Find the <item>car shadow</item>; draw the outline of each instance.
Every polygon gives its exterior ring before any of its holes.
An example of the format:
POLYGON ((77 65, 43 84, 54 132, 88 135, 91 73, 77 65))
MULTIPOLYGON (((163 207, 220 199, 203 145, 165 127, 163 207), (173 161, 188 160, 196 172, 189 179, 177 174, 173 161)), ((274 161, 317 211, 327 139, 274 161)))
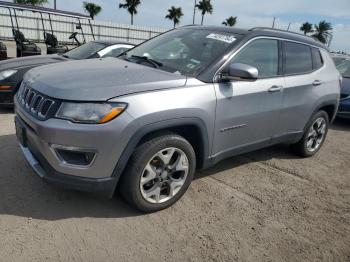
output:
MULTIPOLYGON (((144 215, 131 207, 118 196, 110 200, 92 194, 81 192, 67 190, 45 183, 37 177, 26 162, 17 143, 15 135, 5 135, 0 137, 0 143, 1 147, 0 156, 0 214, 3 214, 47 220, 58 220, 70 218, 95 217, 96 218, 120 218, 144 215)), ((200 179, 204 177, 209 176, 221 171, 244 165, 248 163, 267 160, 272 158, 289 159, 296 158, 293 154, 289 153, 287 146, 277 146, 222 161, 210 169, 196 172, 195 179, 200 179)))
POLYGON ((273 159, 279 160, 286 159, 298 159, 299 157, 292 153, 290 149, 289 145, 282 144, 274 146, 251 152, 244 154, 235 156, 221 161, 212 167, 208 169, 199 171, 196 174, 195 179, 199 179, 216 174, 217 173, 244 165, 256 162, 262 162, 267 161, 273 159))

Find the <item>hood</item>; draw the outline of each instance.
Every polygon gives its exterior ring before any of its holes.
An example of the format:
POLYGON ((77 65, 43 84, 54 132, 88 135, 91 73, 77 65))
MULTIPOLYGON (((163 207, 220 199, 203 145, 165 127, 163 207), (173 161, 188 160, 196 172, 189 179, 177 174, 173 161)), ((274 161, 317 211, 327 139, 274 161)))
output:
POLYGON ((31 70, 25 75, 24 81, 37 91, 54 98, 67 100, 86 101, 105 101, 112 98, 133 93, 185 86, 187 77, 167 72, 146 66, 140 65, 115 58, 106 58, 104 59, 94 59, 77 61, 73 61, 38 67, 31 70))
POLYGON ((36 56, 30 56, 26 57, 16 58, 5 60, 0 62, 0 71, 2 71, 12 69, 18 69, 43 65, 46 64, 67 61, 68 59, 58 55, 38 55, 36 56))
POLYGON ((350 95, 350 78, 347 78, 343 77, 342 84, 341 94, 343 94, 350 95))

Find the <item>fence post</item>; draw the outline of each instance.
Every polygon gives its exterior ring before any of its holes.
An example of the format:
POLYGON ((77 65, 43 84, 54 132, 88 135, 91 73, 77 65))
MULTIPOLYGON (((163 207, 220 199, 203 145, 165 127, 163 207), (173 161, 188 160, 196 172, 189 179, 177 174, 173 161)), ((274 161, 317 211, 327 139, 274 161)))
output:
POLYGON ((40 19, 36 18, 37 32, 37 41, 40 42, 40 31, 39 24, 39 20, 40 19))
POLYGON ((131 41, 130 40, 130 25, 127 29, 127 42, 131 41))
POLYGON ((101 25, 98 25, 98 38, 100 41, 101 37, 101 25))

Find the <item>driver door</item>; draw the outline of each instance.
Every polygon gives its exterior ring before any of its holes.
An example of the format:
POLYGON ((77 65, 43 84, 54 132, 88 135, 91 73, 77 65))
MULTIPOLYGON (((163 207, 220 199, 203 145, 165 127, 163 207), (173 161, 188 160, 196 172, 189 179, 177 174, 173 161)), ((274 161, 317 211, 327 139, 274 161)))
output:
POLYGON ((225 82, 215 84, 215 90, 217 97, 217 104, 215 130, 213 152, 214 156, 235 154, 256 149, 270 144, 271 137, 279 133, 279 119, 282 102, 282 95, 284 83, 284 78, 279 75, 279 44, 278 40, 270 39, 257 39, 249 43, 241 51, 240 50, 228 64, 235 63, 241 63, 256 67, 259 73, 258 79, 254 81, 248 80, 225 82))

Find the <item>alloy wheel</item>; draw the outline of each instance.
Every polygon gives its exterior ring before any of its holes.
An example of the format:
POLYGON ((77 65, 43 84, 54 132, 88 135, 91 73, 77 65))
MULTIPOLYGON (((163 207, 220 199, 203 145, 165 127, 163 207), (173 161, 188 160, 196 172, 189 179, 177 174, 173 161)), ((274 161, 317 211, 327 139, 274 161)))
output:
POLYGON ((189 163, 188 158, 182 150, 174 147, 163 149, 156 153, 149 161, 143 170, 140 181, 140 190, 143 197, 148 203, 162 203, 167 201, 174 197, 181 189, 185 183, 189 170, 189 163))
POLYGON ((323 141, 325 137, 327 125, 326 120, 322 117, 318 117, 311 126, 308 132, 306 139, 306 147, 309 152, 313 152, 319 149, 319 148, 323 141))

